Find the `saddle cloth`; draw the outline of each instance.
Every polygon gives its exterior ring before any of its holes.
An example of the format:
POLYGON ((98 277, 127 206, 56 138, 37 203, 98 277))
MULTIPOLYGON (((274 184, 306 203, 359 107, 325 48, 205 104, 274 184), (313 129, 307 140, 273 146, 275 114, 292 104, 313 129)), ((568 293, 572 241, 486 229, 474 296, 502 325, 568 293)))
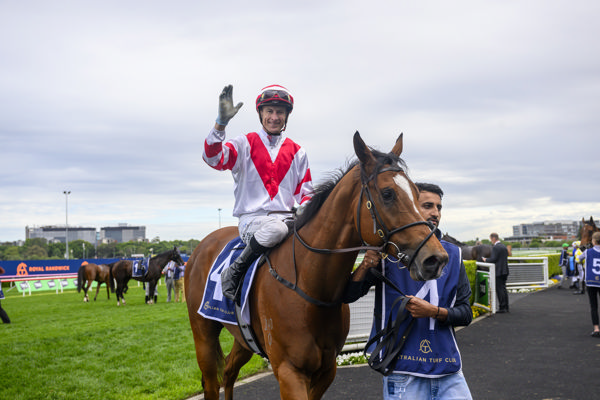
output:
MULTIPOLYGON (((221 274, 241 253, 245 246, 241 239, 238 237, 228 243, 219 254, 211 267, 209 272, 201 305, 197 312, 204 317, 224 323, 238 325, 235 314, 235 303, 227 298, 223 296, 221 284, 221 274)), ((248 302, 248 293, 256 271, 259 259, 252 263, 245 275, 242 287, 241 304, 242 318, 245 323, 250 323, 250 314, 248 302)))
POLYGON ((132 276, 142 278, 146 275, 148 271, 149 263, 150 258, 149 257, 142 260, 133 260, 132 263, 132 276))

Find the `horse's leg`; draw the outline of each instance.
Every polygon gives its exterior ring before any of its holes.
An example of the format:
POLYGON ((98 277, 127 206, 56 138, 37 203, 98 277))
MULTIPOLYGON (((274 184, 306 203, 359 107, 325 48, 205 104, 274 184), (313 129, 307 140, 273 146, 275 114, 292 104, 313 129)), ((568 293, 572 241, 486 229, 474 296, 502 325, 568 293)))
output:
POLYGON ((149 281, 150 289, 149 287, 150 299, 150 303, 153 304, 157 302, 157 289, 156 291, 157 285, 158 280, 154 280, 150 282, 149 281))
POLYGON ((202 374, 202 384, 204 391, 204 398, 207 400, 218 400, 220 385, 219 378, 222 374, 224 363, 224 357, 219 339, 219 334, 222 329, 222 325, 217 321, 205 319, 194 311, 189 313, 189 317, 194 339, 197 362, 202 374))
POLYGON ((280 388, 280 398, 283 400, 309 400, 308 394, 310 383, 309 378, 303 374, 288 361, 284 361, 275 369, 277 370, 276 375, 280 388))
POLYGON ((309 400, 317 400, 321 399, 324 394, 334 380, 336 375, 336 366, 327 370, 320 374, 316 377, 313 377, 313 383, 311 388, 309 392, 309 400))
POLYGON ((84 302, 89 302, 89 299, 88 292, 92 284, 90 280, 87 280, 84 287, 84 302))
POLYGON ((231 351, 227 357, 226 362, 223 379, 224 393, 225 400, 233 400, 233 388, 236 380, 239 374, 240 369, 251 359, 253 352, 245 348, 236 340, 234 343, 231 351))
POLYGON ((95 302, 97 300, 98 292, 99 294, 100 287, 102 283, 103 282, 98 282, 97 287, 97 289, 94 299, 95 302))
POLYGON ((117 301, 117 305, 120 306, 120 301, 123 300, 123 304, 124 304, 123 293, 123 285, 122 281, 118 280, 117 283, 116 293, 117 301))
POLYGON ((107 296, 108 300, 110 300, 110 286, 109 282, 106 282, 107 296))

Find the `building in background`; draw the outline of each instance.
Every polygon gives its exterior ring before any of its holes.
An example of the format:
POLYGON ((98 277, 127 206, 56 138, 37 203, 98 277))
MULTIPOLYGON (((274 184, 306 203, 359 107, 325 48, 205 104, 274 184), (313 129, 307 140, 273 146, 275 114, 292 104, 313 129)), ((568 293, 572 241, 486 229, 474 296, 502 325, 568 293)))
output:
POLYGON ((552 221, 548 221, 528 223, 523 223, 519 225, 513 226, 513 237, 503 238, 508 241, 520 241, 524 243, 529 243, 534 239, 564 241, 571 241, 576 239, 579 233, 582 224, 581 221, 557 220, 552 221))
MULTIPOLYGON (((67 230, 66 226, 52 226, 31 227, 27 226, 25 228, 25 239, 42 238, 46 239, 48 243, 66 243, 66 234, 67 230)), ((68 226, 68 241, 71 242, 77 240, 83 240, 92 243, 96 243, 96 227, 82 227, 68 226)))
POLYGON ((145 241, 146 239, 146 226, 130 226, 126 224, 120 224, 115 227, 102 227, 100 230, 100 238, 103 243, 115 242, 120 243, 134 241, 134 242, 145 241))
MULTIPOLYGON (((100 243, 108 243, 113 242, 120 243, 132 241, 146 241, 146 226, 130 226, 127 224, 120 224, 115 227, 102 227, 98 233, 96 227, 84 227, 68 226, 68 241, 83 240, 96 245, 100 243)), ((54 243, 58 242, 65 243, 67 230, 65 225, 55 225, 51 226, 31 227, 25 226, 25 239, 40 238, 44 238, 50 243, 54 243)))

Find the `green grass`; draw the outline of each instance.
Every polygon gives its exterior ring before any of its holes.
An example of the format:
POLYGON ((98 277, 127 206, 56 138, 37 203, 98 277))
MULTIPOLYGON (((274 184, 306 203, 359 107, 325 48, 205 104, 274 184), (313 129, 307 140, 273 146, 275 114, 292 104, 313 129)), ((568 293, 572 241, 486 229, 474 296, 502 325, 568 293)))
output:
MULTIPOLYGON (((185 303, 166 303, 166 290, 164 284, 160 286, 158 304, 145 305, 143 290, 132 280, 126 306, 117 307, 115 295, 111 293, 111 301, 107 300, 103 287, 96 302, 83 303, 83 294, 73 290, 62 293, 44 292, 23 296, 14 289, 9 292, 4 285, 5 298, 1 303, 11 319, 12 324, 0 324, 0 398, 13 399, 129 399, 184 399, 201 392, 201 374, 196 362, 193 340, 185 303)), ((256 354, 240 373, 240 377, 254 374, 265 369, 267 364, 256 354)), ((223 329, 221 341, 226 355, 234 342, 231 335, 223 329)))

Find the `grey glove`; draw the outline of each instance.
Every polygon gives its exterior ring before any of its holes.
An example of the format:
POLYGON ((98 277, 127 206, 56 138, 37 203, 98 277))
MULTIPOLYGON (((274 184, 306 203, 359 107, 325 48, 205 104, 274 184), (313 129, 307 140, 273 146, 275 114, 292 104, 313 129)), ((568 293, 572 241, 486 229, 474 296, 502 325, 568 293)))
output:
POLYGON ((233 86, 229 85, 224 87, 219 97, 219 101, 218 116, 215 122, 220 125, 226 126, 231 119, 232 119, 242 106, 244 102, 239 102, 234 108, 233 103, 232 94, 233 86))

